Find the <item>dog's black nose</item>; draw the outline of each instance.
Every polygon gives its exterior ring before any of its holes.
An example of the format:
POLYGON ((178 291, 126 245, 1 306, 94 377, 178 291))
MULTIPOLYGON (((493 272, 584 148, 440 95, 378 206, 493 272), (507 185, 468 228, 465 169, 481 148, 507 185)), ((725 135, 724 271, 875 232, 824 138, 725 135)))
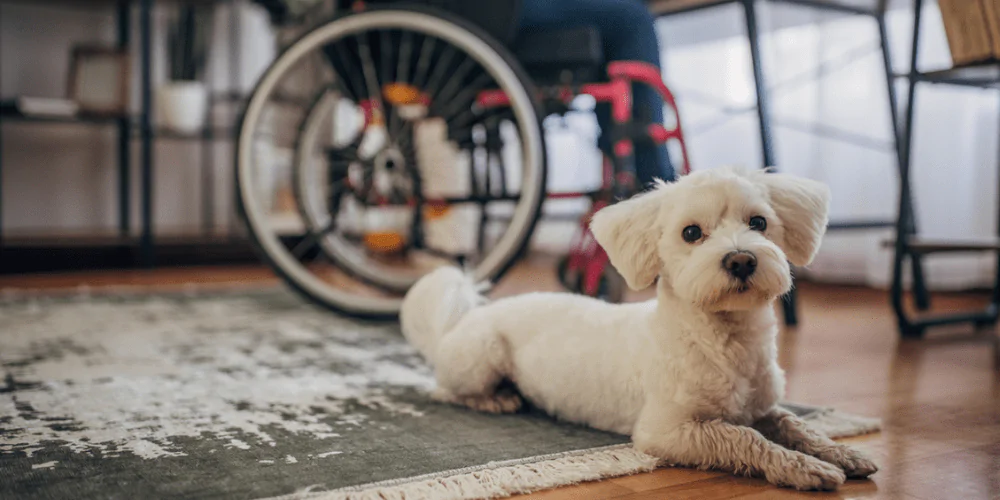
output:
POLYGON ((744 281, 754 273, 757 265, 756 257, 752 253, 745 251, 738 251, 727 254, 722 261, 723 267, 734 277, 744 281))

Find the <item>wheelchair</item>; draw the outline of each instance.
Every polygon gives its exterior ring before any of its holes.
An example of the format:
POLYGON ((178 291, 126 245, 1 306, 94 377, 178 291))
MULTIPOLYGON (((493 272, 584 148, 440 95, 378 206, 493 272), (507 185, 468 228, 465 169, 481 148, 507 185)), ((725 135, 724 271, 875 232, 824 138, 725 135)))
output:
MULTIPOLYGON (((443 264, 461 265, 476 281, 495 282, 513 265, 528 244, 546 199, 589 198, 591 202, 568 256, 558 265, 559 280, 571 290, 613 301, 620 300, 625 285, 586 228, 594 211, 637 192, 630 162, 635 143, 670 144, 678 173, 688 173, 689 165, 676 103, 656 67, 632 61, 604 61, 599 33, 590 27, 515 35, 516 1, 431 0, 418 3, 340 0, 331 20, 314 25, 290 43, 264 72, 246 104, 236 137, 236 185, 240 211, 260 255, 290 286, 319 305, 357 317, 379 318, 397 315, 404 293, 420 276, 443 264), (581 94, 611 108, 614 124, 604 156, 601 186, 585 192, 546 192, 546 150, 542 118, 567 113, 581 94), (634 81, 655 88, 664 99, 667 125, 633 118, 631 93, 634 81)), ((277 0, 259 0, 279 19, 283 3, 277 0)))

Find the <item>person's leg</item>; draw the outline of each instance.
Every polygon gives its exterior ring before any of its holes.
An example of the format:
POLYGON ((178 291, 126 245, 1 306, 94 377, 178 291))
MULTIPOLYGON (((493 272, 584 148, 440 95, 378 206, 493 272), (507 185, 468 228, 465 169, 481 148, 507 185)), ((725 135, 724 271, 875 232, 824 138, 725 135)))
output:
MULTIPOLYGON (((654 19, 641 0, 523 0, 521 14, 520 29, 526 31, 575 26, 594 26, 601 32, 606 60, 633 60, 645 62, 660 67, 660 54, 655 31, 654 19)), ((645 187, 656 178, 671 180, 675 177, 665 145, 657 147, 637 146, 635 150, 635 170, 640 186, 645 187)), ((645 85, 636 85, 634 91, 634 116, 647 121, 663 123, 663 101, 655 91, 645 85)), ((610 111, 607 106, 599 106, 597 116, 602 132, 601 146, 604 151, 608 151, 607 135, 612 125, 610 111)))

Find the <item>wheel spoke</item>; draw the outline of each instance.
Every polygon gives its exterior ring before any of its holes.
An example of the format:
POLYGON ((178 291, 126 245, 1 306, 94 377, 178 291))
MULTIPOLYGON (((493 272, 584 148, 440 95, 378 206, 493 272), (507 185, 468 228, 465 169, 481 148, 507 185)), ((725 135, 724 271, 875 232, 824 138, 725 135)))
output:
POLYGON ((393 46, 392 39, 392 33, 388 30, 381 30, 380 35, 379 52, 381 63, 382 81, 386 82, 390 82, 394 81, 392 73, 392 50, 393 46))
POLYGON ((475 103, 474 99, 478 93, 488 85, 493 82, 493 78, 487 73, 483 73, 472 82, 460 93, 451 99, 447 99, 448 104, 446 108, 439 113, 442 116, 447 117, 455 114, 462 110, 464 105, 468 107, 465 109, 470 109, 475 103))
POLYGON ((335 229, 335 219, 331 219, 330 222, 318 231, 310 231, 307 236, 294 247, 291 251, 292 255, 297 259, 302 259, 305 253, 314 248, 319 241, 335 229))
POLYGON ((410 64, 410 60, 412 51, 412 32, 405 30, 401 36, 400 49, 396 74, 396 81, 402 83, 408 83, 408 76, 410 64))
POLYGON ((358 154, 357 148, 352 145, 349 145, 343 148, 327 148, 327 157, 331 163, 352 162, 363 162, 363 161, 358 154))
POLYGON ((500 190, 501 196, 507 196, 506 168, 502 148, 495 152, 497 160, 498 182, 500 186, 500 190))
POLYGON ((477 64, 472 58, 466 58, 451 75, 448 81, 442 89, 432 97, 432 102, 436 102, 440 101, 447 102, 451 102, 453 95, 465 82, 465 80, 469 73, 477 64))
POLYGON ((436 39, 429 36, 425 36, 422 45, 421 52, 415 71, 414 85, 419 88, 423 86, 425 82, 430 63, 430 59, 434 51, 435 47, 436 39))
POLYGON ((359 53, 362 63, 362 69, 367 85, 369 95, 369 99, 375 99, 379 104, 378 109, 380 113, 386 111, 382 100, 379 82, 377 76, 372 58, 370 47, 365 36, 360 35, 356 35, 359 45, 359 53))
POLYGON ((390 137, 400 148, 407 148, 412 146, 412 136, 411 132, 413 127, 413 122, 409 121, 404 121, 398 126, 398 130, 394 133, 390 128, 390 137))
MULTIPOLYGON (((356 102, 360 100, 364 94, 364 85, 358 78, 359 72, 354 64, 350 55, 346 50, 341 42, 333 43, 333 54, 330 54, 331 63, 336 55, 336 60, 345 68, 343 72, 348 84, 349 91, 347 94, 356 102)), ((335 62, 333 67, 336 68, 335 62)))
POLYGON ((456 52, 453 46, 448 45, 444 50, 431 75, 427 83, 425 92, 431 96, 436 95, 438 88, 448 69, 452 60, 455 56, 456 52))

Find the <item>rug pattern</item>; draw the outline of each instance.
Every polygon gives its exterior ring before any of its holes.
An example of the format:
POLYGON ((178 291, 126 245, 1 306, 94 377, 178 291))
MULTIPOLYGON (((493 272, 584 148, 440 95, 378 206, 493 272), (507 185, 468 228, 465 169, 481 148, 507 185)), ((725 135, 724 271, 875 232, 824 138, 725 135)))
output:
MULTIPOLYGON (((647 470, 657 463, 629 449, 626 437, 555 421, 533 409, 516 415, 487 415, 432 402, 426 394, 433 385, 432 372, 399 335, 397 323, 369 323, 333 315, 281 290, 203 295, 192 292, 148 297, 129 293, 62 297, 0 296, 0 498, 76 499, 81 498, 260 498, 290 495, 323 498, 378 498, 418 477, 424 484, 416 488, 437 499, 442 488, 453 493, 455 488, 439 481, 443 477, 532 476, 534 483, 474 485, 448 498, 471 498, 647 470), (558 467, 564 475, 537 477, 538 469, 558 467), (593 453, 604 456, 605 468, 594 467, 593 453), (368 484, 384 490, 373 495, 368 484)), ((879 422, 817 408, 786 405, 833 437, 876 431, 879 422)))
POLYGON ((624 437, 553 422, 539 413, 497 418, 430 402, 424 393, 433 385, 432 373, 399 335, 395 323, 366 323, 340 317, 308 305, 284 291, 199 297, 196 293, 140 298, 127 296, 77 297, 66 299, 8 298, 0 303, 0 498, 137 498, 254 498, 285 494, 309 487, 329 489, 431 473, 499 460, 508 460, 625 442, 624 437))

